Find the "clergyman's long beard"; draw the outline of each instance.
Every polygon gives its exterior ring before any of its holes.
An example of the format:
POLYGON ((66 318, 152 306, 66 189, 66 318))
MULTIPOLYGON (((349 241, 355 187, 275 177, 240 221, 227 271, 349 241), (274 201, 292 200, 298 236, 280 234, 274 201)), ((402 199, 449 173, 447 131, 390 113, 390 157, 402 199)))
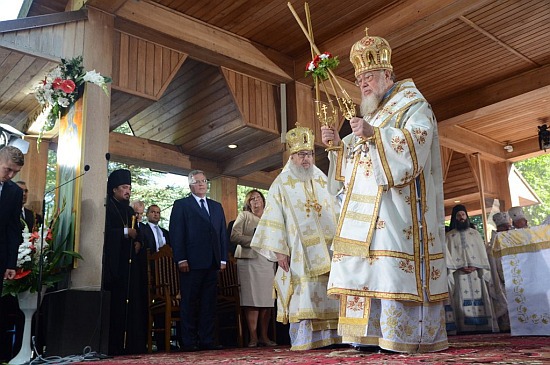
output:
POLYGON ((375 92, 374 92, 368 96, 362 98, 361 104, 360 106, 360 110, 363 116, 371 115, 372 114, 376 111, 379 106, 380 102, 382 101, 383 95, 379 95, 375 92))
POLYGON ((314 169, 312 164, 308 169, 307 167, 307 169, 300 165, 297 165, 291 162, 289 165, 289 167, 291 171, 300 181, 304 182, 312 180, 314 176, 314 169))
POLYGON ((457 230, 462 231, 466 230, 470 228, 470 223, 469 219, 464 220, 466 221, 458 221, 456 222, 456 226, 457 230))

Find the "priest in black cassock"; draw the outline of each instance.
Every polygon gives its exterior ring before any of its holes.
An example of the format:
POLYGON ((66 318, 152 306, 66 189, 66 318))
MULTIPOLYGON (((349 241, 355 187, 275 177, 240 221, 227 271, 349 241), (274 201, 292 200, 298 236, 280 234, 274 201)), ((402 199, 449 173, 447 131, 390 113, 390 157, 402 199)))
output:
POLYGON ((145 353, 146 349, 147 309, 147 284, 139 272, 140 268, 137 264, 140 255, 145 254, 139 242, 144 242, 140 239, 134 212, 129 204, 131 193, 131 175, 129 170, 121 169, 113 171, 109 176, 107 187, 108 193, 104 249, 103 288, 111 292, 110 310, 109 355, 145 353))

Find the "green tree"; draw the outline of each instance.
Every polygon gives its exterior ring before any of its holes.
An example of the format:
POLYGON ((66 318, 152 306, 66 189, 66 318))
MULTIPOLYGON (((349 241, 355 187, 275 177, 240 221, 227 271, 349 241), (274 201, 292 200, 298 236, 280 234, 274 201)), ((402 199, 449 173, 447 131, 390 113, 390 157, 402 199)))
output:
POLYGON ((550 214, 550 154, 545 154, 540 156, 528 159, 514 164, 542 201, 542 204, 527 207, 523 209, 528 216, 528 218, 531 226, 540 225, 550 214))

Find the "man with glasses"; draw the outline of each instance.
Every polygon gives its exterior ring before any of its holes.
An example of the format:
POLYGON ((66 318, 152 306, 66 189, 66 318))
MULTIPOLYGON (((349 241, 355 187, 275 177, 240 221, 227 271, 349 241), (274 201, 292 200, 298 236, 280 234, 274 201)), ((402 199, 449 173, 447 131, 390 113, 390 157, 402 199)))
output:
POLYGON ((439 351, 448 347, 443 302, 448 297, 445 258, 444 212, 441 163, 436 120, 430 106, 410 78, 396 83, 391 62, 391 49, 386 39, 367 35, 351 47, 350 60, 354 67, 356 80, 362 94, 361 117, 353 117, 349 122, 353 132, 342 140, 334 128, 322 127, 322 140, 327 145, 331 142, 338 150, 330 153, 329 186, 332 193, 341 193, 343 204, 333 245, 335 259, 332 263, 328 294, 340 297, 339 334, 343 335, 343 341, 355 344, 360 348, 380 348, 391 351, 409 353, 439 351))
POLYGON ((261 218, 251 243, 251 247, 270 260, 278 263, 275 281, 275 287, 277 294, 277 321, 290 325, 291 350, 304 350, 338 344, 341 340, 337 333, 338 301, 328 298, 326 293, 331 257, 329 249, 336 227, 336 214, 338 209, 335 197, 327 192, 327 176, 314 165, 314 137, 311 129, 298 126, 286 134, 287 147, 291 155, 285 167, 274 181, 269 190, 265 210, 261 218))
POLYGON ((220 203, 206 197, 208 189, 208 181, 203 171, 195 170, 189 173, 188 177, 191 194, 187 197, 175 201, 171 213, 169 231, 175 260, 180 272, 181 300, 180 307, 183 351, 211 350, 220 349, 215 343, 214 333, 216 309, 218 271, 225 269, 227 261, 227 249, 228 241, 224 211, 220 203))

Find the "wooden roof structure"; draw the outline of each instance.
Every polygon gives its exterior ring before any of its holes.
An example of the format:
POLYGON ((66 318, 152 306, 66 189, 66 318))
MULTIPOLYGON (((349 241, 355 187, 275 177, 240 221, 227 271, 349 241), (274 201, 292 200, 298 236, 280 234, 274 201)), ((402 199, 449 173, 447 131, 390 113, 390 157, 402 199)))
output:
MULTIPOLYGON (((33 87, 59 60, 66 50, 51 45, 51 33, 74 39, 71 52, 78 54, 82 33, 87 21, 86 8, 95 8, 114 17, 115 30, 110 121, 111 131, 128 120, 135 137, 111 134, 110 148, 117 160, 181 174, 186 170, 177 164, 180 158, 200 162, 199 166, 213 175, 235 176, 242 182, 266 188, 282 166, 284 149, 280 136, 296 122, 313 114, 298 115, 292 105, 299 102, 312 103, 312 98, 287 100, 281 90, 303 87, 311 94, 311 80, 304 77, 304 66, 311 58, 309 44, 284 0, 216 0, 87 0, 81 11, 64 11, 73 0, 26 0, 26 18, 0 22, 0 121, 24 132, 39 106, 31 92, 33 87), (161 152, 164 157, 149 158, 152 150, 161 152), (236 149, 226 148, 230 144, 239 145, 236 149)), ((393 48, 392 63, 398 79, 412 78, 433 108, 438 121, 445 175, 444 187, 447 210, 458 200, 475 205, 482 190, 486 197, 502 198, 503 176, 509 163, 542 154, 537 139, 538 126, 550 121, 550 4, 547 0, 343 0, 337 1, 310 0, 309 4, 316 43, 319 49, 338 55, 341 63, 335 72, 356 102, 360 97, 354 82, 353 68, 348 58, 350 46, 362 37, 368 25, 369 34, 385 37, 393 48), (506 151, 507 144, 513 146, 513 151, 506 151)), ((301 19, 305 20, 303 1, 291 0, 301 19)), ((326 167, 323 149, 319 144, 316 164, 326 167)), ((345 123, 340 133, 347 133, 345 123)))

